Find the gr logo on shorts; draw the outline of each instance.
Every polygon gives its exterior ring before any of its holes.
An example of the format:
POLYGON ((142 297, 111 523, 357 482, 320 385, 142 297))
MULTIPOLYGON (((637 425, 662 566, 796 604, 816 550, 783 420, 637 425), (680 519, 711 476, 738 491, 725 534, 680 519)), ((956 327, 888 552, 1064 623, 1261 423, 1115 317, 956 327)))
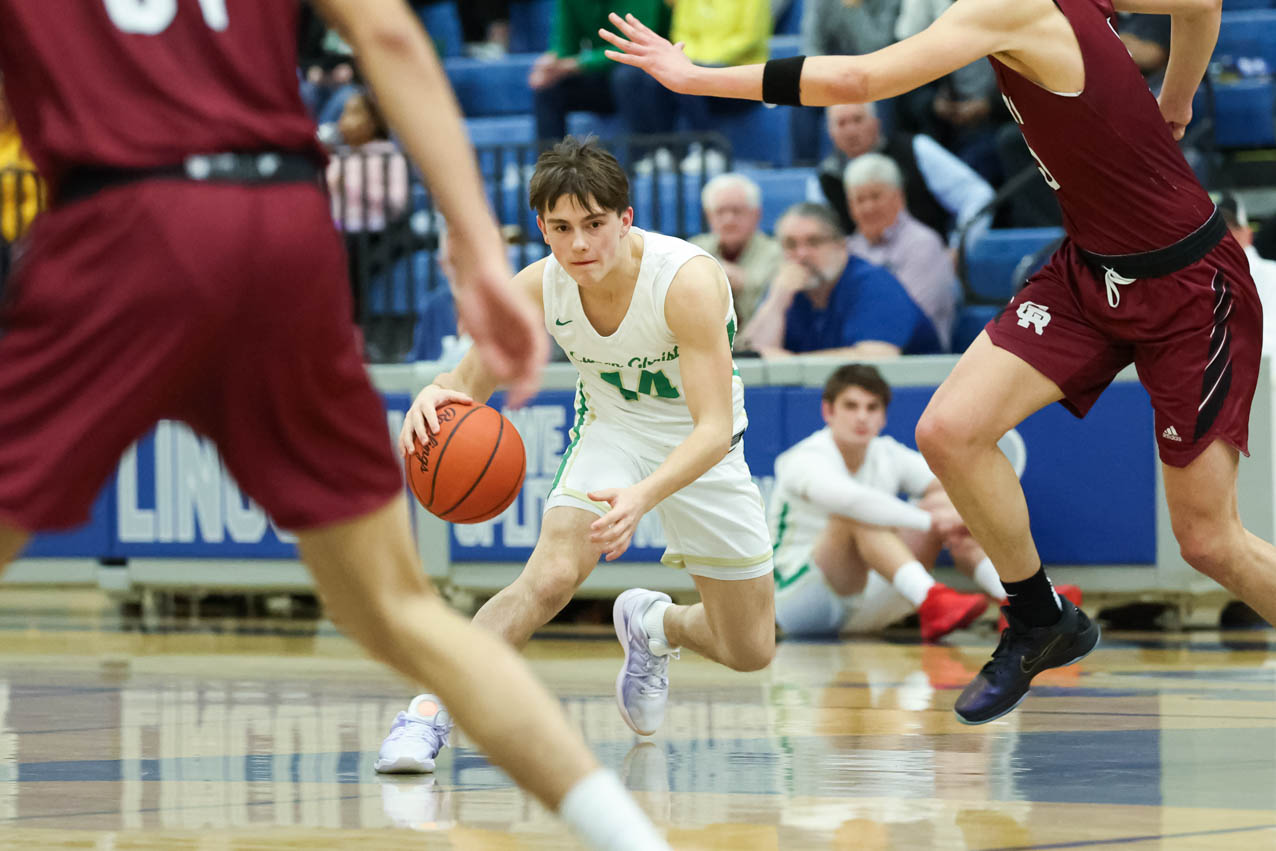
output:
POLYGON ((1025 328, 1033 326, 1036 335, 1041 335, 1045 326, 1049 324, 1051 318, 1048 307, 1031 301, 1023 301, 1017 309, 1018 325, 1025 328))

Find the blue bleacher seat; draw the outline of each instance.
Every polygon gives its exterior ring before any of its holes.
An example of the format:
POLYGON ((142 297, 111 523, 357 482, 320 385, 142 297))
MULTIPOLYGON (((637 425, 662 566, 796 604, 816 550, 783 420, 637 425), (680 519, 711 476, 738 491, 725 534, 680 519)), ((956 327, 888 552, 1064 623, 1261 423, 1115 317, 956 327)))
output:
POLYGON ((799 35, 774 35, 769 40, 769 57, 773 59, 794 57, 801 53, 801 39, 799 35))
POLYGON ((527 77, 536 58, 536 54, 511 54, 496 60, 479 60, 461 57, 450 59, 444 63, 445 70, 455 90, 464 115, 473 117, 482 116, 520 114, 531 112, 532 96, 527 83, 527 77))
POLYGON ((959 354, 965 351, 983 329, 985 325, 1002 310, 1003 305, 969 305, 959 310, 953 333, 952 351, 959 354))
POLYGON ((623 134, 623 129, 620 117, 616 115, 606 115, 588 112, 569 112, 567 119, 567 131, 569 135, 584 138, 593 135, 601 139, 613 138, 623 134))
POLYGON ((783 106, 774 107, 762 104, 758 104, 730 114, 715 117, 714 129, 730 139, 734 158, 739 161, 768 163, 775 166, 791 166, 794 161, 794 144, 793 117, 798 108, 783 106))
POLYGON ((1213 56, 1214 60, 1243 57, 1263 57, 1272 71, 1276 73, 1276 10, 1267 8, 1249 11, 1225 11, 1222 16, 1219 34, 1213 56))
POLYGON ((421 7, 418 13, 423 25, 433 41, 436 49, 441 57, 452 57, 464 55, 464 41, 460 19, 455 3, 446 1, 429 3, 421 7))
POLYGON ((809 168, 754 169, 742 168, 737 170, 757 182, 761 190, 762 202, 762 216, 760 227, 763 232, 770 234, 774 233, 775 223, 787 208, 796 203, 807 200, 815 173, 809 168))
MULTIPOLYGON (((1254 79, 1214 84, 1214 143, 1223 148, 1251 148, 1276 146, 1276 117, 1273 110, 1276 105, 1276 91, 1271 80, 1254 79)), ((1198 96, 1197 104, 1202 102, 1202 98, 1198 96)))
POLYGON ((509 6, 509 21, 510 31, 509 50, 514 53, 543 52, 548 48, 551 35, 552 17, 555 6, 554 0, 512 0, 509 6))
POLYGON ((631 202, 634 208, 634 224, 641 228, 656 230, 666 234, 685 237, 704 232, 700 194, 702 183, 699 174, 676 175, 666 172, 655 178, 651 175, 638 175, 631 178, 631 202), (679 180, 681 180, 682 202, 679 206, 679 180))
POLYGON ((989 230, 965 247, 965 275, 968 291, 980 302, 1003 303, 1011 297, 1022 282, 1015 279, 1015 271, 1026 256, 1032 255, 1064 235, 1061 228, 1008 228, 989 230))

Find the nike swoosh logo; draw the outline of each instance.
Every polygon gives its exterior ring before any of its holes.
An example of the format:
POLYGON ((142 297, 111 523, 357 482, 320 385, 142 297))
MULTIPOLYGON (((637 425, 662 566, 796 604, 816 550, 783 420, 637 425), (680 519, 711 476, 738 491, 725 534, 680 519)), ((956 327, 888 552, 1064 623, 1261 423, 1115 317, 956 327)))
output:
POLYGON ((1021 659, 1020 667, 1022 672, 1026 674, 1032 674, 1038 666, 1064 637, 1063 635, 1056 635, 1046 647, 1032 659, 1025 658, 1021 659))
POLYGON ((561 326, 569 324, 574 320, 568 320, 564 321, 560 319, 556 319, 554 323, 558 326, 561 326))

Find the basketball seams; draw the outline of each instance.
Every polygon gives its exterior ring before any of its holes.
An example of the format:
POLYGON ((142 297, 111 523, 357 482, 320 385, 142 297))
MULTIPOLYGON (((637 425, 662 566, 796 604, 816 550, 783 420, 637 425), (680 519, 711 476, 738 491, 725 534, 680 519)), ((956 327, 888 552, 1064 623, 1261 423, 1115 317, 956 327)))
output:
POLYGON ((449 432, 447 439, 439 448, 437 459, 431 480, 431 498, 425 507, 429 510, 433 511, 432 507, 436 493, 437 476, 447 447, 459 431, 463 422, 470 416, 488 406, 475 406, 458 420, 449 432))
POLYGON ((480 522, 495 516, 506 509, 512 503, 515 496, 523 484, 526 471, 526 451, 522 455, 522 463, 514 484, 510 491, 505 494, 493 507, 477 514, 451 521, 455 523, 469 523, 480 522))
MULTIPOLYGON (((447 509, 437 512, 439 516, 443 518, 462 504, 473 492, 482 480, 499 450, 503 436, 505 421, 504 416, 494 409, 487 406, 482 407, 493 411, 498 416, 498 432, 489 456, 482 468, 475 477, 468 490, 447 509)), ((461 425, 465 418, 463 417, 454 427, 448 441, 460 430, 461 425)))

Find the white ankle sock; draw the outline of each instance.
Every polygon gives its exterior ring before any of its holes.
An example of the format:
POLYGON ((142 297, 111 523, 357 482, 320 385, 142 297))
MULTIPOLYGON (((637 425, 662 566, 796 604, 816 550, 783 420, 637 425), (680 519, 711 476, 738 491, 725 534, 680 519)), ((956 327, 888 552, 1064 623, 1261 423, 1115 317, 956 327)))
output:
POLYGON ((978 587, 986 594, 996 600, 1002 600, 1007 599, 1007 595, 1001 583, 999 575, 989 558, 985 557, 974 569, 973 578, 978 587))
MULTIPOLYGON (((641 623, 650 640, 659 642, 668 652, 672 649, 665 633, 663 620, 665 612, 672 604, 662 600, 657 600, 649 605, 641 617, 641 623)), ((656 655, 666 655, 657 652, 656 655)))
POLYGON ((611 771, 600 768, 576 783, 568 792, 560 804, 559 815, 575 832, 590 851, 668 851, 669 847, 655 827, 611 771))
POLYGON ((910 601, 915 608, 919 607, 926 598, 931 588, 935 585, 935 581, 920 562, 914 560, 899 567, 892 580, 893 587, 903 596, 910 601))

